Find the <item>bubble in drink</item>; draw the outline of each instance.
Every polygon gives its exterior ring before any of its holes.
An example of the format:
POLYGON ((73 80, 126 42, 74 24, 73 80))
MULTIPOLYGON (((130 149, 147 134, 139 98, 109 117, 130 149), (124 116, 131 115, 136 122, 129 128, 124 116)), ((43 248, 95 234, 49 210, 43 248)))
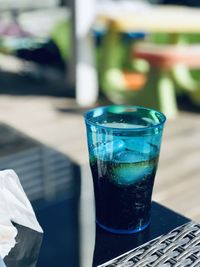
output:
POLYGON ((149 143, 144 143, 144 140, 141 138, 134 138, 130 140, 127 140, 126 143, 126 147, 128 150, 140 152, 148 154, 152 149, 151 144, 149 143))

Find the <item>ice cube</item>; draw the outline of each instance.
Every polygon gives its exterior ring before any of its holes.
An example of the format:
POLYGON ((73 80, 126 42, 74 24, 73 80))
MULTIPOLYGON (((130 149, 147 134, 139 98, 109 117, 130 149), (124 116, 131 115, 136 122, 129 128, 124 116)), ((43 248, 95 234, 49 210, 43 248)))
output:
POLYGON ((145 162, 146 158, 144 158, 144 154, 140 153, 136 151, 122 151, 118 153, 117 153, 114 158, 115 167, 113 169, 113 177, 115 177, 115 181, 119 184, 127 185, 132 184, 137 181, 152 173, 153 168, 152 163, 150 166, 149 162, 145 162))
POLYGON ((121 163, 132 163, 144 161, 143 154, 140 153, 136 151, 121 151, 115 155, 114 158, 115 161, 121 163))
POLYGON ((138 152, 142 153, 149 154, 153 148, 154 147, 151 147, 150 143, 146 142, 147 141, 142 138, 134 138, 136 139, 127 140, 126 143, 126 148, 129 150, 138 152))
POLYGON ((129 185, 134 183, 144 178, 152 173, 153 169, 153 165, 149 165, 147 164, 145 165, 141 164, 141 166, 138 162, 138 164, 122 164, 118 166, 118 167, 114 169, 114 174, 115 180, 118 184, 125 185, 129 185))
POLYGON ((119 139, 112 141, 98 145, 96 148, 94 148, 93 152, 96 158, 98 158, 102 160, 107 160, 112 159, 114 153, 117 153, 125 149, 125 142, 122 140, 119 139))

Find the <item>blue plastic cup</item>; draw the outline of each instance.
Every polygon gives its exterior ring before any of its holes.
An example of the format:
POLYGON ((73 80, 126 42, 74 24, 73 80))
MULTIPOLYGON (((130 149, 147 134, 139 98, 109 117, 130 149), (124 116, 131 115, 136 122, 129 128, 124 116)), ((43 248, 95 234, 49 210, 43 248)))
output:
POLYGON ((93 178, 96 212, 96 222, 104 229, 114 233, 132 233, 140 231, 147 227, 150 222, 152 192, 157 168, 163 129, 166 118, 161 112, 154 110, 136 106, 109 106, 105 107, 100 107, 90 110, 85 113, 85 120, 87 131, 88 146, 90 166, 93 178))

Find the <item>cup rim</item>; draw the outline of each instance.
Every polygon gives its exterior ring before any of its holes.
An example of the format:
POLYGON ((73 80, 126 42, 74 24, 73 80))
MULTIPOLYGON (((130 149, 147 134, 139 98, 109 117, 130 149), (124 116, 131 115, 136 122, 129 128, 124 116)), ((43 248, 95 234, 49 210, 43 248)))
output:
POLYGON ((114 131, 121 131, 119 132, 126 131, 143 131, 143 132, 148 130, 151 129, 159 128, 161 126, 166 122, 166 116, 161 112, 157 110, 150 108, 145 108, 147 107, 132 105, 134 106, 128 105, 109 105, 105 106, 99 106, 95 108, 91 109, 90 109, 84 113, 84 117, 86 124, 97 127, 103 129, 114 131), (128 108, 135 109, 140 109, 148 111, 153 111, 159 115, 160 117, 161 118, 159 122, 153 125, 147 126, 144 128, 139 127, 129 128, 124 128, 112 127, 104 125, 98 124, 95 122, 94 122, 89 118, 87 118, 89 114, 90 114, 96 110, 100 109, 105 110, 110 108, 113 107, 120 107, 130 109, 128 108))

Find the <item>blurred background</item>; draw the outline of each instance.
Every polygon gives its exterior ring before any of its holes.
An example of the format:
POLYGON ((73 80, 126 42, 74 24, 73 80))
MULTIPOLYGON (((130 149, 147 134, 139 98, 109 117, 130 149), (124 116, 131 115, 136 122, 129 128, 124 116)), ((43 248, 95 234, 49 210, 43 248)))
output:
MULTIPOLYGON (((81 176, 90 179, 83 114, 86 109, 99 105, 120 104, 141 105, 158 109, 165 113, 168 119, 164 134, 159 165, 153 198, 173 209, 200 222, 200 198, 199 194, 200 180, 200 68, 200 2, 196 0, 164 0, 134 1, 118 0, 114 1, 106 0, 45 0, 41 1, 17 0, 0 0, 0 121, 35 140, 54 149, 63 155, 81 169, 81 176)), ((0 131, 2 150, 9 147, 6 153, 15 154, 17 149, 16 142, 11 143, 7 131, 0 131)), ((14 168, 12 157, 6 164, 6 167, 14 168)), ((25 174, 20 168, 20 175, 22 179, 25 174)), ((65 166, 66 175, 73 175, 68 173, 65 166)), ((49 194, 47 183, 45 189, 49 194)), ((51 163, 44 168, 50 168, 51 163)), ((21 163, 25 162, 22 157, 21 163)), ((65 175, 64 170, 61 177, 65 175)))

